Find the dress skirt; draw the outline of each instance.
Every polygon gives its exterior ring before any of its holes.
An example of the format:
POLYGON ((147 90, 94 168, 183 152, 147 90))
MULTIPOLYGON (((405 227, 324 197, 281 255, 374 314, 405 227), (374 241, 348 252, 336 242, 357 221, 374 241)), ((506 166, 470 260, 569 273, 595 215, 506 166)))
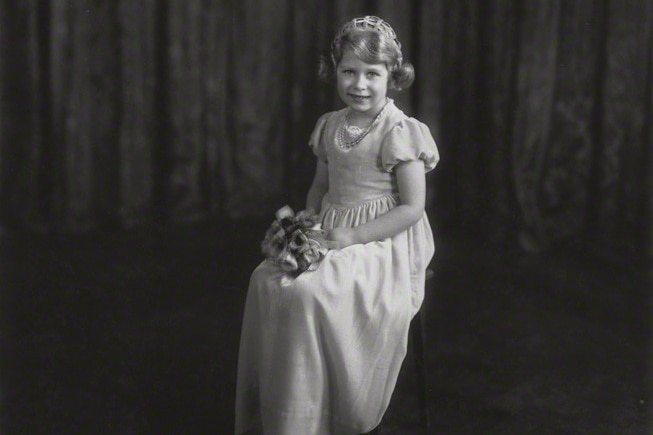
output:
MULTIPOLYGON (((407 230, 385 240, 329 251, 315 270, 306 272, 293 279, 265 260, 252 273, 246 301, 241 334, 238 365, 235 432, 286 435, 311 434, 355 434, 369 431, 378 425, 389 404, 406 351, 409 322, 421 306, 424 293, 424 273, 434 251, 431 229, 425 214, 420 221, 407 230)), ((353 227, 384 214, 398 204, 397 196, 389 195, 351 207, 332 203, 325 197, 321 214, 322 228, 353 227)))

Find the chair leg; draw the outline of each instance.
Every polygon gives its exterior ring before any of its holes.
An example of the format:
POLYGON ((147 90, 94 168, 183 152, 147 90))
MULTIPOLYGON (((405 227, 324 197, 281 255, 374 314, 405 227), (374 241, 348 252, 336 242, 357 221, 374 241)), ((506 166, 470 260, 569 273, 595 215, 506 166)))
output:
MULTIPOLYGON (((420 417, 425 433, 429 433, 430 423, 427 406, 427 396, 428 388, 425 363, 424 342, 424 327, 420 311, 418 311, 413 318, 411 322, 409 332, 413 347, 413 354, 415 369, 415 380, 418 393, 418 402, 420 417)), ((379 428, 377 427, 366 435, 379 435, 379 428)), ((431 274, 427 276, 427 280, 433 276, 433 271, 427 270, 431 274)))
POLYGON ((420 311, 416 313, 411 323, 410 331, 412 344, 414 349, 413 353, 415 368, 415 375, 416 387, 418 391, 418 403, 420 411, 420 420, 427 431, 430 427, 430 423, 427 408, 427 390, 428 388, 426 376, 425 360, 423 334, 423 325, 420 311))

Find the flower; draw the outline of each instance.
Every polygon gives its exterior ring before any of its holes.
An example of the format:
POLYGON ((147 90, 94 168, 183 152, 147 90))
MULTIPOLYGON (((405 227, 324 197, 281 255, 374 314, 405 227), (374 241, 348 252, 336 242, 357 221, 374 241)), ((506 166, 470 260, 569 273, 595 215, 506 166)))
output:
POLYGON ((292 253, 288 250, 284 250, 279 256, 278 261, 279 264, 282 269, 287 272, 293 272, 297 271, 298 267, 298 263, 292 253))
POLYGON ((285 272, 295 277, 314 266, 320 261, 327 251, 325 239, 317 215, 310 210, 303 210, 295 214, 292 208, 286 205, 275 213, 275 219, 269 227, 261 244, 262 253, 267 259, 277 265, 285 272))
POLYGON ((295 250, 301 252, 306 245, 307 245, 309 241, 308 237, 305 232, 300 229, 296 229, 290 237, 289 244, 290 249, 295 250))

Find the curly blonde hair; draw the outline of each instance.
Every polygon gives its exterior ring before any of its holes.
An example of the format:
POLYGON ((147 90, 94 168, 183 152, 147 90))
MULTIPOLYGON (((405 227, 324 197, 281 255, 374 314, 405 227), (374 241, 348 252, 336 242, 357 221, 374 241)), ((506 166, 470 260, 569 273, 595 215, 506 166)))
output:
POLYGON ((320 57, 318 76, 324 81, 331 83, 335 79, 337 67, 347 49, 351 50, 354 55, 366 63, 385 64, 390 74, 390 80, 389 85, 391 89, 400 90, 407 88, 413 83, 415 75, 414 68, 410 63, 403 60, 401 45, 397 39, 394 31, 386 21, 374 16, 367 16, 353 19, 341 27, 332 43, 330 52, 320 57))

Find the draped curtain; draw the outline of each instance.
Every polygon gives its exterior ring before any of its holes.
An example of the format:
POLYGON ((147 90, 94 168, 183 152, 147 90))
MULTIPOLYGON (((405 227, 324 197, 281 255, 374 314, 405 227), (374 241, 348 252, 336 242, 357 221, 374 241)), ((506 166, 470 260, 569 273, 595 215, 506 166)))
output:
POLYGON ((322 112, 341 107, 332 86, 317 81, 317 58, 341 23, 357 15, 379 14, 393 25, 404 47, 404 57, 416 66, 416 85, 393 96, 400 107, 430 126, 443 156, 439 168, 429 176, 428 210, 442 228, 459 229, 494 239, 515 238, 525 249, 540 250, 570 245, 609 253, 615 258, 636 256, 653 265, 653 154, 652 149, 653 65, 653 3, 649 0, 542 0, 525 2, 502 0, 358 0, 226 0, 0 0, 0 213, 5 226, 45 232, 74 232, 211 218, 266 217, 285 202, 300 208, 315 164, 306 143, 315 121, 322 112))

